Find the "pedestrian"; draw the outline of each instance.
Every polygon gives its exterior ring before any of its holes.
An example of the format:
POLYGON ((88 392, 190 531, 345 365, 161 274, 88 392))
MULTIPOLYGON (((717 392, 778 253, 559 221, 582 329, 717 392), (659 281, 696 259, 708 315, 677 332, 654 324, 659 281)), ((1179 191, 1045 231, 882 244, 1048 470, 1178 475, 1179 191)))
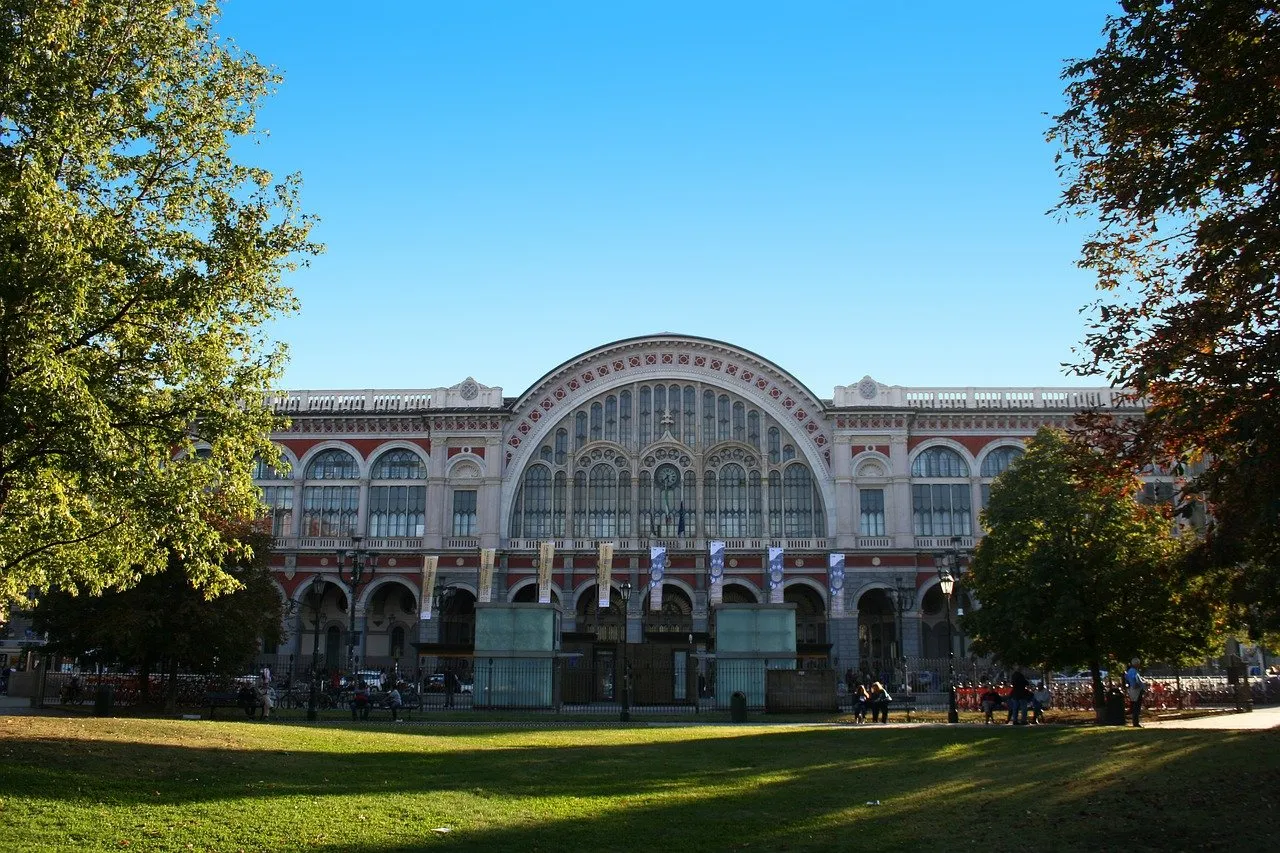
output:
POLYGON ((1126 671, 1124 676, 1131 707, 1131 717, 1133 727, 1141 727, 1140 720, 1140 714, 1143 699, 1148 686, 1146 681, 1139 672, 1140 659, 1135 657, 1131 661, 1131 665, 1126 671))
POLYGON ((360 720, 368 720, 370 711, 370 697, 369 688, 362 679, 357 684, 354 691, 351 704, 352 717, 353 721, 360 720))
POLYGON ((269 680, 265 680, 258 686, 257 697, 257 701, 261 708, 262 717, 264 720, 269 718, 270 711, 273 706, 272 691, 269 680))
POLYGON ((1049 707, 1050 699, 1050 695, 1047 680, 1042 680, 1032 694, 1033 724, 1038 725, 1044 723, 1044 712, 1049 707))
POLYGON ((445 695, 445 708, 451 708, 454 704, 454 697, 460 686, 460 682, 455 671, 451 669, 446 672, 444 677, 445 695))
POLYGON ((402 707, 403 703, 402 697, 397 685, 393 684, 387 698, 387 703, 390 710, 392 721, 398 721, 398 710, 402 707))
POLYGON ((1015 668, 1011 680, 1011 692, 1008 699, 1009 709, 1008 723, 1016 725, 1027 725, 1032 695, 1028 679, 1020 668, 1015 668))
POLYGON ((864 724, 869 701, 870 701, 869 694, 865 686, 860 684, 854 689, 852 703, 852 709, 855 724, 864 724))
POLYGON ((1000 706, 1002 699, 1001 695, 992 684, 985 684, 985 689, 980 696, 981 709, 984 715, 984 724, 989 725, 994 723, 993 714, 1000 706))
POLYGON ((875 681, 869 692, 867 704, 871 708, 873 722, 887 723, 888 708, 892 698, 881 682, 875 681))

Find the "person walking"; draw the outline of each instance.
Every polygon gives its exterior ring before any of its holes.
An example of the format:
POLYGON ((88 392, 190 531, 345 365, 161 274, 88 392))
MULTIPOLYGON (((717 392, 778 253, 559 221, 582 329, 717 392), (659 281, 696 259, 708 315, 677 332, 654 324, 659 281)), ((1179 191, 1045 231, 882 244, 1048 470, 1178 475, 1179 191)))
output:
POLYGON ((391 715, 392 722, 398 721, 398 713, 403 704, 403 700, 397 685, 393 684, 391 689, 387 698, 387 702, 391 715))
POLYGON ((1032 694, 1028 680, 1020 668, 1015 668, 1011 678, 1012 689, 1008 700, 1009 710, 1008 723, 1015 725, 1027 725, 1032 694))
POLYGON ((1130 700, 1132 727, 1141 727, 1140 716, 1142 703, 1148 684, 1139 671, 1140 659, 1135 657, 1131 661, 1130 667, 1126 670, 1124 678, 1128 691, 1128 696, 1130 700))

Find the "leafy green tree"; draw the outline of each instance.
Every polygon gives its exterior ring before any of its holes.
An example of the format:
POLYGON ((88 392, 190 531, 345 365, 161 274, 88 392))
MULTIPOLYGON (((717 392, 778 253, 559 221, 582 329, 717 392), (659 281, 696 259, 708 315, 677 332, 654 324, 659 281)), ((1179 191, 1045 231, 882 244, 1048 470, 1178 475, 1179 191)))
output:
POLYGON ((319 249, 307 240, 311 221, 298 211, 295 176, 276 183, 266 171, 234 161, 232 141, 254 135, 255 107, 278 81, 274 74, 215 35, 214 0, 0 0, 0 609, 34 588, 97 592, 164 569, 171 551, 194 581, 215 590, 236 585, 222 569, 224 544, 211 518, 247 518, 259 510, 251 479, 254 454, 273 459, 267 393, 281 366, 282 351, 265 336, 264 323, 296 308, 281 275, 319 249))
POLYGON ((33 612, 33 627, 49 635, 48 650, 70 656, 86 658, 110 666, 138 669, 144 690, 151 673, 161 666, 167 678, 167 699, 171 705, 176 695, 177 677, 181 670, 209 673, 242 673, 258 652, 260 638, 273 645, 280 640, 281 600, 268 568, 271 534, 244 523, 233 525, 220 524, 226 543, 227 562, 223 569, 236 583, 236 589, 211 598, 193 586, 183 561, 172 553, 166 570, 143 578, 127 590, 107 590, 98 596, 76 595, 63 591, 52 592, 40 601, 33 612), (243 561, 232 555, 248 550, 253 556, 243 561))
POLYGON ((1149 401, 1142 421, 1091 421, 1096 440, 1124 452, 1137 465, 1166 458, 1180 465, 1202 462, 1185 495, 1204 494, 1213 519, 1202 547, 1205 567, 1223 569, 1239 611, 1258 604, 1255 630, 1280 630, 1280 144, 1280 6, 1260 0, 1125 0, 1105 25, 1106 44, 1090 57, 1066 66, 1068 108, 1057 118, 1050 137, 1061 144, 1061 170, 1066 186, 1059 210, 1095 219, 1099 227, 1084 245, 1080 265, 1095 272, 1102 292, 1077 372, 1104 375, 1149 401))
POLYGON ((1035 663, 1054 669, 1086 665, 1092 671, 1095 701, 1100 707, 1103 687, 1100 675, 1104 663, 1139 658, 1172 661, 1204 653, 1215 628, 1216 609, 1204 583, 1186 570, 1187 542, 1172 533, 1172 520, 1158 508, 1137 502, 1138 479, 1107 456, 1057 430, 1042 429, 1028 445, 1026 453, 994 482, 982 521, 987 532, 977 547, 966 582, 982 605, 964 617, 965 630, 972 636, 975 649, 1010 662, 1035 663))

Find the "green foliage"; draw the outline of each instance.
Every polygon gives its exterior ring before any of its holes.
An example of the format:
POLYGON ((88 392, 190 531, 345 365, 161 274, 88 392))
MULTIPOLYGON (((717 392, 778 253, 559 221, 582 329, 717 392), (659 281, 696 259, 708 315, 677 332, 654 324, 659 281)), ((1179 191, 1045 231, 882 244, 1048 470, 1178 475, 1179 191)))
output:
POLYGON ((252 57, 240 54, 213 34, 216 3, 192 0, 0 0, 0 608, 34 588, 97 592, 163 569, 172 550, 194 581, 215 590, 236 585, 223 570, 223 544, 211 518, 247 518, 260 509, 250 476, 253 456, 276 457, 267 438, 274 421, 264 398, 280 368, 281 350, 264 336, 264 323, 297 307, 280 276, 318 248, 306 239, 312 223, 296 209, 296 177, 276 183, 266 171, 236 163, 229 152, 233 139, 253 135, 256 104, 278 80, 252 57), (205 459, 193 454, 198 441, 211 448, 205 459))
POLYGON ((268 570, 271 535, 250 526, 227 532, 226 554, 250 550, 253 558, 241 561, 229 555, 224 570, 236 583, 238 589, 212 598, 194 587, 180 559, 172 555, 165 571, 144 577, 136 586, 123 591, 109 590, 98 596, 74 595, 59 590, 43 597, 32 614, 36 630, 49 633, 49 650, 69 656, 84 657, 106 665, 150 671, 152 663, 167 663, 170 673, 182 667, 201 672, 240 673, 258 652, 259 637, 271 642, 279 640, 282 602, 268 570))
POLYGON ((1171 533, 1172 521, 1156 508, 1140 505, 1135 499, 1138 481, 1103 455, 1055 430, 1041 429, 1020 458, 994 482, 982 521, 987 533, 978 545, 967 582, 983 605, 965 617, 964 624, 977 650, 994 653, 1007 662, 1034 663, 1053 670, 1139 658, 1172 661, 1203 655, 1213 634, 1215 612, 1204 582, 1186 572, 1186 543, 1171 533))
POLYGON ((1234 569, 1231 592, 1242 616, 1245 605, 1257 604, 1266 630, 1280 629, 1280 224, 1280 85, 1280 15, 1274 3, 1257 0, 1125 0, 1122 12, 1106 22, 1106 44, 1093 56, 1066 67, 1068 107, 1057 119, 1050 137, 1060 143, 1065 190, 1059 210, 1095 219, 1099 227, 1084 246, 1080 265, 1095 272, 1103 295, 1086 338, 1086 357, 1073 368, 1083 374, 1102 374, 1150 401, 1145 421, 1134 424, 1095 423, 1098 438, 1124 450, 1138 465, 1158 458, 1206 464, 1187 492, 1204 494, 1215 519, 1204 542, 1204 564, 1234 569))

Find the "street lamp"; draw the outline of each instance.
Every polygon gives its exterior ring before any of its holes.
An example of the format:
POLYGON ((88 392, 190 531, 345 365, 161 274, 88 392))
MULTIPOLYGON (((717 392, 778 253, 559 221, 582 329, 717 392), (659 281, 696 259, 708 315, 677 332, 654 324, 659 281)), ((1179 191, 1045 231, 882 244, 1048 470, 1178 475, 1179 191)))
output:
POLYGON ((320 613, 325 583, 319 574, 315 574, 312 578, 309 590, 309 595, 313 602, 313 652, 311 660, 310 683, 307 717, 308 721, 315 721, 317 717, 317 684, 318 672, 316 667, 318 655, 319 643, 320 613))
POLYGON ((935 555, 935 563, 937 568, 941 590, 946 599, 945 610, 947 628, 948 660, 948 723, 958 723, 957 696, 955 682, 953 628, 951 616, 952 598, 957 576, 961 569, 963 557, 958 548, 960 538, 956 537, 952 540, 953 548, 935 555))
POLYGON ((339 578, 350 587, 349 609, 350 619, 348 650, 349 673, 353 676, 356 670, 355 651, 357 642, 356 623, 356 603, 359 588, 369 583, 376 570, 377 554, 364 551, 360 546, 363 537, 359 535, 352 535, 353 548, 345 551, 340 548, 337 552, 337 567, 339 578), (350 560, 350 570, 346 570, 346 560, 350 560))
POLYGON ((624 581, 620 586, 620 594, 623 604, 622 645, 623 649, 623 679, 620 718, 620 722, 630 722, 630 716, 631 664, 630 666, 627 630, 628 626, 629 602, 632 591, 632 587, 629 581, 624 581))

